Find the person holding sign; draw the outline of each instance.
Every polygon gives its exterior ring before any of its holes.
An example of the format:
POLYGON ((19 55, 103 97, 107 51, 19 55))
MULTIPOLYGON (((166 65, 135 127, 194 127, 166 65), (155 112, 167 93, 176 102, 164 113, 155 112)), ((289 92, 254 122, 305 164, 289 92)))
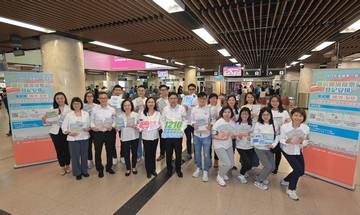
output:
MULTIPOLYGON (((222 107, 219 105, 217 105, 218 99, 218 95, 215 93, 211 93, 209 96, 210 117, 210 122, 212 126, 213 126, 218 119, 219 117, 219 112, 221 111, 222 107)), ((218 161, 219 159, 214 150, 214 168, 218 168, 218 161)), ((211 139, 210 156, 210 161, 211 159, 211 153, 213 144, 212 143, 212 137, 211 139)), ((211 166, 211 163, 210 164, 211 166)))
MULTIPOLYGON (((168 86, 164 85, 162 85, 159 87, 160 91, 160 95, 161 97, 156 101, 156 105, 159 112, 162 113, 164 108, 169 105, 168 96, 168 90, 169 90, 168 86)), ((157 157, 157 161, 160 161, 165 158, 165 152, 166 150, 165 141, 161 136, 162 131, 160 128, 159 132, 160 140, 160 154, 158 158, 157 157)))
POLYGON ((126 170, 125 176, 129 176, 132 170, 133 174, 137 174, 136 163, 137 165, 137 157, 139 137, 139 132, 137 127, 139 122, 139 113, 134 112, 134 108, 133 103, 127 99, 122 102, 121 107, 122 113, 116 117, 124 119, 122 123, 116 125, 116 130, 121 130, 121 134, 120 138, 123 146, 122 146, 127 171, 126 170), (130 164, 130 150, 131 152, 132 161, 130 164))
MULTIPOLYGON (((271 109, 274 121, 275 129, 276 133, 280 133, 280 128, 282 124, 287 123, 291 121, 290 117, 287 111, 283 108, 281 100, 279 96, 277 95, 273 95, 270 99, 268 106, 271 109)), ((280 164, 281 158, 281 151, 280 144, 277 144, 275 148, 270 151, 273 152, 275 156, 275 169, 272 173, 275 175, 277 174, 278 168, 280 164)))
POLYGON ((116 174, 112 168, 113 164, 112 161, 114 145, 115 143, 116 133, 112 119, 115 114, 115 109, 108 105, 108 97, 106 92, 100 92, 99 95, 100 107, 93 109, 91 115, 91 127, 94 132, 95 157, 95 165, 98 172, 98 177, 103 179, 104 175, 103 171, 104 169, 102 162, 101 157, 103 145, 105 143, 107 163, 106 166, 106 171, 110 174, 116 174))
MULTIPOLYGON (((94 102, 95 95, 91 92, 86 92, 84 96, 84 105, 83 110, 85 111, 91 116, 92 109, 98 107, 100 106, 94 102)), ((94 168, 93 153, 92 154, 93 136, 93 131, 91 130, 90 129, 89 134, 90 134, 88 152, 88 162, 89 160, 88 168, 90 169, 94 168)))
POLYGON ((304 174, 304 170, 305 166, 302 152, 302 148, 308 146, 310 128, 304 123, 306 120, 306 113, 303 109, 299 108, 294 108, 291 112, 291 116, 292 122, 287 123, 282 125, 280 131, 280 146, 285 157, 290 165, 293 169, 293 171, 283 179, 281 181, 281 185, 289 186, 287 187, 286 192, 290 198, 294 200, 298 200, 299 198, 296 193, 296 189, 297 183, 300 177, 304 174))
POLYGON ((240 175, 237 177, 240 182, 246 184, 247 182, 246 175, 247 177, 247 171, 251 170, 253 161, 254 154, 255 152, 253 147, 250 142, 251 135, 253 122, 251 118, 251 112, 249 108, 245 107, 240 110, 239 118, 235 126, 234 133, 236 137, 236 148, 243 161, 242 166, 240 170, 240 175))
POLYGON ((191 109, 191 122, 194 129, 194 135, 195 157, 197 168, 195 172, 191 175, 195 178, 202 174, 203 174, 202 182, 208 182, 208 172, 210 164, 210 159, 211 139, 210 132, 211 128, 210 117, 210 109, 207 105, 207 94, 204 92, 202 92, 197 95, 199 105, 191 109), (204 151, 204 169, 202 166, 202 148, 204 151))
MULTIPOLYGON (((232 121, 235 122, 238 120, 239 110, 237 105, 236 98, 234 95, 230 95, 227 99, 227 104, 231 109, 232 107, 232 110, 234 114, 233 118, 232 116, 232 121)), ((235 138, 233 139, 232 140, 233 153, 235 153, 236 144, 236 140, 235 138)), ((237 168, 234 164, 233 169, 233 170, 237 170, 237 168)))
POLYGON ((161 116, 157 109, 156 102, 153 97, 149 97, 146 101, 144 111, 140 115, 140 120, 139 129, 142 133, 142 138, 144 147, 145 157, 145 166, 147 174, 147 178, 151 178, 151 175, 157 176, 156 169, 156 163, 155 159, 156 157, 156 153, 159 137, 159 132, 160 120, 161 116))
POLYGON ((263 190, 267 190, 270 182, 267 179, 268 175, 275 169, 275 162, 273 154, 270 152, 270 148, 274 148, 278 144, 279 136, 276 134, 271 109, 267 107, 265 107, 260 110, 258 122, 255 124, 253 133, 251 137, 251 141, 255 148, 255 151, 259 159, 263 166, 263 168, 259 174, 255 179, 254 185, 259 188, 263 190))
POLYGON ((89 143, 90 119, 88 112, 83 111, 83 103, 79 97, 74 97, 71 102, 70 106, 72 111, 67 114, 61 127, 64 134, 67 134, 67 139, 69 143, 69 147, 70 151, 72 166, 72 175, 76 177, 77 180, 81 180, 82 176, 89 177, 88 170, 88 163, 87 165, 89 143))
POLYGON ((176 154, 175 163, 175 169, 177 173, 178 177, 182 178, 183 174, 181 171, 181 163, 182 143, 182 139, 184 131, 187 126, 187 116, 185 108, 177 103, 178 101, 178 94, 173 92, 169 93, 169 104, 171 105, 165 107, 162 114, 161 119, 161 126, 163 131, 162 136, 165 139, 166 151, 167 176, 170 177, 172 174, 173 168, 172 164, 172 160, 173 150, 175 150, 175 156, 176 154))
MULTIPOLYGON (((137 93, 138 97, 133 100, 132 102, 135 110, 134 111, 139 114, 144 111, 144 109, 145 103, 147 98, 145 97, 146 89, 144 85, 141 85, 137 87, 137 93)), ((142 140, 141 133, 139 137, 137 157, 138 161, 140 161, 143 155, 142 143, 141 138, 142 140)))
POLYGON ((220 117, 212 127, 212 137, 215 151, 221 162, 223 166, 219 169, 218 174, 216 179, 217 183, 221 186, 226 186, 225 180, 229 180, 229 178, 226 173, 233 168, 234 164, 234 156, 232 144, 232 139, 235 137, 233 133, 234 126, 235 124, 233 120, 230 120, 234 117, 234 113, 232 108, 228 106, 224 106, 220 112, 220 117))
POLYGON ((63 132, 61 126, 65 118, 66 114, 71 111, 68 105, 67 98, 63 92, 57 92, 54 96, 53 106, 52 111, 47 112, 45 116, 42 117, 42 122, 45 124, 50 124, 51 126, 49 133, 52 140, 54 144, 57 156, 58 161, 61 168, 60 170, 60 174, 63 175, 72 171, 70 165, 70 159, 69 144, 67 140, 67 136, 63 132))
POLYGON ((188 85, 188 95, 184 96, 183 97, 181 105, 184 107, 187 113, 187 126, 185 130, 186 139, 187 151, 187 155, 182 159, 185 161, 192 159, 192 135, 194 135, 194 129, 191 124, 191 112, 192 108, 198 105, 197 97, 195 93, 196 93, 196 85, 192 83, 188 85))

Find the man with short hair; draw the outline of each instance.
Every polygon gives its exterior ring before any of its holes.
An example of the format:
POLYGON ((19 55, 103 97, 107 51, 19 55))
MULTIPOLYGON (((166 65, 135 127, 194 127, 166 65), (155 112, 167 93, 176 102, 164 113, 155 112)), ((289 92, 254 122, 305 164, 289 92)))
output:
MULTIPOLYGON (((165 107, 169 105, 168 94, 169 94, 168 90, 169 90, 168 86, 164 85, 162 85, 159 87, 160 91, 160 97, 156 102, 157 107, 159 112, 162 114, 165 107)), ((163 130, 159 130, 160 142, 160 154, 158 158, 157 157, 157 161, 159 161, 165 158, 165 154, 166 150, 165 142, 164 138, 161 137, 162 131, 163 130)))
POLYGON ((95 159, 96 169, 98 172, 98 177, 100 178, 104 177, 103 172, 104 168, 101 161, 102 148, 104 143, 105 143, 107 162, 106 167, 106 171, 110 174, 116 174, 112 169, 112 159, 114 152, 113 152, 115 141, 116 136, 116 132, 114 128, 114 124, 112 121, 113 116, 116 114, 115 109, 108 105, 108 97, 106 92, 100 92, 99 94, 100 106, 93 109, 91 115, 91 127, 94 132, 94 136, 93 139, 95 147, 95 159))
POLYGON ((183 159, 185 161, 192 159, 192 135, 194 135, 194 128, 192 127, 190 118, 191 116, 191 112, 192 108, 198 105, 197 97, 195 93, 196 93, 196 85, 192 83, 188 85, 188 96, 193 97, 188 99, 184 97, 182 101, 181 105, 183 105, 187 113, 187 126, 185 130, 187 150, 187 154, 186 155, 183 159))
POLYGON ((161 118, 161 126, 163 130, 162 137, 165 139, 166 151, 167 176, 170 177, 172 174, 173 169, 172 162, 172 158, 173 150, 175 150, 175 169, 177 173, 178 177, 182 178, 183 174, 181 171, 181 161, 182 145, 182 141, 183 133, 187 125, 187 116, 186 111, 184 107, 178 104, 178 94, 173 92, 169 93, 169 105, 164 108, 161 118))

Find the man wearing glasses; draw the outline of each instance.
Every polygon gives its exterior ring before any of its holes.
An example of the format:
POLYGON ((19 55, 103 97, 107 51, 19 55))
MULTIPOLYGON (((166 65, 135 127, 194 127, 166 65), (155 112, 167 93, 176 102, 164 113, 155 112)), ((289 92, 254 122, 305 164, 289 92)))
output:
POLYGON ((183 105, 186 111, 187 115, 187 126, 185 130, 186 139, 187 151, 187 155, 182 159, 185 161, 192 159, 192 137, 194 134, 194 129, 191 124, 191 112, 192 108, 198 105, 198 102, 196 94, 196 85, 192 83, 188 85, 188 94, 190 95, 184 96, 181 105, 183 105))
MULTIPOLYGON (((160 93, 160 97, 156 102, 157 107, 159 112, 162 113, 164 108, 169 105, 168 94, 169 94, 168 90, 169 90, 168 86, 164 85, 162 85, 159 87, 160 93)), ((160 154, 158 158, 157 157, 157 161, 160 161, 165 158, 165 153, 166 149, 165 142, 164 138, 161 137, 162 131, 163 130, 159 130, 160 142, 160 154)))

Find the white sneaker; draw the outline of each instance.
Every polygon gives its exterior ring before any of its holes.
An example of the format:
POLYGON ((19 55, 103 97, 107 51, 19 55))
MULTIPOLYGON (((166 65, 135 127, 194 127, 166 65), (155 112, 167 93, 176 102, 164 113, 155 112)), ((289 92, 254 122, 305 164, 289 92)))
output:
POLYGON ((205 171, 204 170, 203 175, 202 181, 204 182, 208 182, 208 173, 209 172, 205 171))
POLYGON ((248 183, 248 182, 244 175, 240 174, 237 178, 240 182, 244 184, 248 183))
POLYGON ((287 188, 286 191, 286 192, 291 199, 295 200, 299 200, 299 197, 297 195, 295 190, 291 190, 287 188))
POLYGON ((88 165, 88 169, 90 169, 94 168, 94 161, 92 160, 90 160, 88 165))
POLYGON ((219 175, 218 174, 216 180, 219 185, 222 186, 226 186, 226 184, 223 178, 219 175))
POLYGON ((270 184, 270 181, 266 179, 262 181, 263 184, 268 185, 270 184))
POLYGON ((268 188, 268 186, 260 182, 255 181, 254 185, 259 188, 263 190, 267 190, 268 188))
POLYGON ((226 181, 230 180, 229 179, 229 178, 226 174, 223 179, 226 181))
POLYGON ((246 172, 244 175, 245 178, 248 178, 249 176, 250 175, 246 172))
POLYGON ((112 162, 113 160, 113 166, 116 166, 118 162, 117 159, 118 158, 113 158, 112 162))
POLYGON ((202 170, 199 169, 201 168, 197 168, 195 172, 193 173, 192 177, 196 178, 197 177, 201 174, 202 174, 202 170))
POLYGON ((282 179, 280 183, 281 185, 288 186, 289 184, 289 182, 288 182, 283 179, 282 179))
POLYGON ((125 160, 124 157, 120 157, 120 163, 125 164, 125 160))

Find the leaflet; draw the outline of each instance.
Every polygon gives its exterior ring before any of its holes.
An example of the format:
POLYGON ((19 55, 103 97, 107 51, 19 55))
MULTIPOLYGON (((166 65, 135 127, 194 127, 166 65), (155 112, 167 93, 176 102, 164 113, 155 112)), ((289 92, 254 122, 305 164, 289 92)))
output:
POLYGON ((128 117, 126 120, 126 127, 132 127, 135 123, 135 117, 128 117))
POLYGON ((61 115, 58 120, 57 124, 60 125, 62 125, 65 118, 65 115, 61 115))
POLYGON ((251 132, 251 127, 252 126, 248 125, 235 124, 234 129, 233 131, 235 135, 245 134, 249 134, 250 130, 251 132))
POLYGON ((57 109, 53 109, 53 110, 46 112, 46 117, 49 118, 57 117, 59 114, 59 110, 57 109))
POLYGON ((110 100, 109 101, 110 106, 112 106, 114 108, 119 108, 121 107, 120 98, 119 96, 111 96, 110 100))
POLYGON ((268 145, 273 143, 274 141, 274 135, 270 133, 252 133, 251 136, 251 144, 256 145, 268 145))
POLYGON ((252 112, 257 115, 259 115, 261 109, 261 105, 254 104, 253 106, 252 104, 252 112))
POLYGON ((157 103, 159 110, 162 110, 165 106, 166 108, 167 104, 164 99, 160 99, 162 100, 159 100, 158 105, 157 103))
POLYGON ((299 139, 304 138, 305 140, 305 133, 301 130, 294 129, 286 133, 286 137, 289 139, 292 139, 294 141, 298 140, 299 142, 299 139))
POLYGON ((125 127, 125 123, 123 118, 121 117, 117 118, 114 118, 113 120, 116 126, 118 126, 120 129, 125 127))
POLYGON ((228 124, 224 124, 226 125, 222 125, 216 128, 216 130, 218 133, 222 133, 226 134, 233 133, 234 131, 234 127, 228 124))
POLYGON ((80 132, 83 127, 83 122, 79 121, 75 122, 77 123, 70 123, 69 128, 70 132, 73 133, 80 133, 80 132))
POLYGON ((183 137, 182 124, 184 123, 181 121, 166 121, 163 130, 162 137, 165 138, 179 138, 183 137))
POLYGON ((83 110, 89 113, 90 116, 92 111, 92 110, 94 106, 92 105, 85 104, 83 108, 83 110))
POLYGON ((189 106, 187 107, 192 107, 193 103, 194 100, 196 96, 195 95, 195 94, 191 95, 187 95, 183 97, 183 98, 185 105, 189 106))

